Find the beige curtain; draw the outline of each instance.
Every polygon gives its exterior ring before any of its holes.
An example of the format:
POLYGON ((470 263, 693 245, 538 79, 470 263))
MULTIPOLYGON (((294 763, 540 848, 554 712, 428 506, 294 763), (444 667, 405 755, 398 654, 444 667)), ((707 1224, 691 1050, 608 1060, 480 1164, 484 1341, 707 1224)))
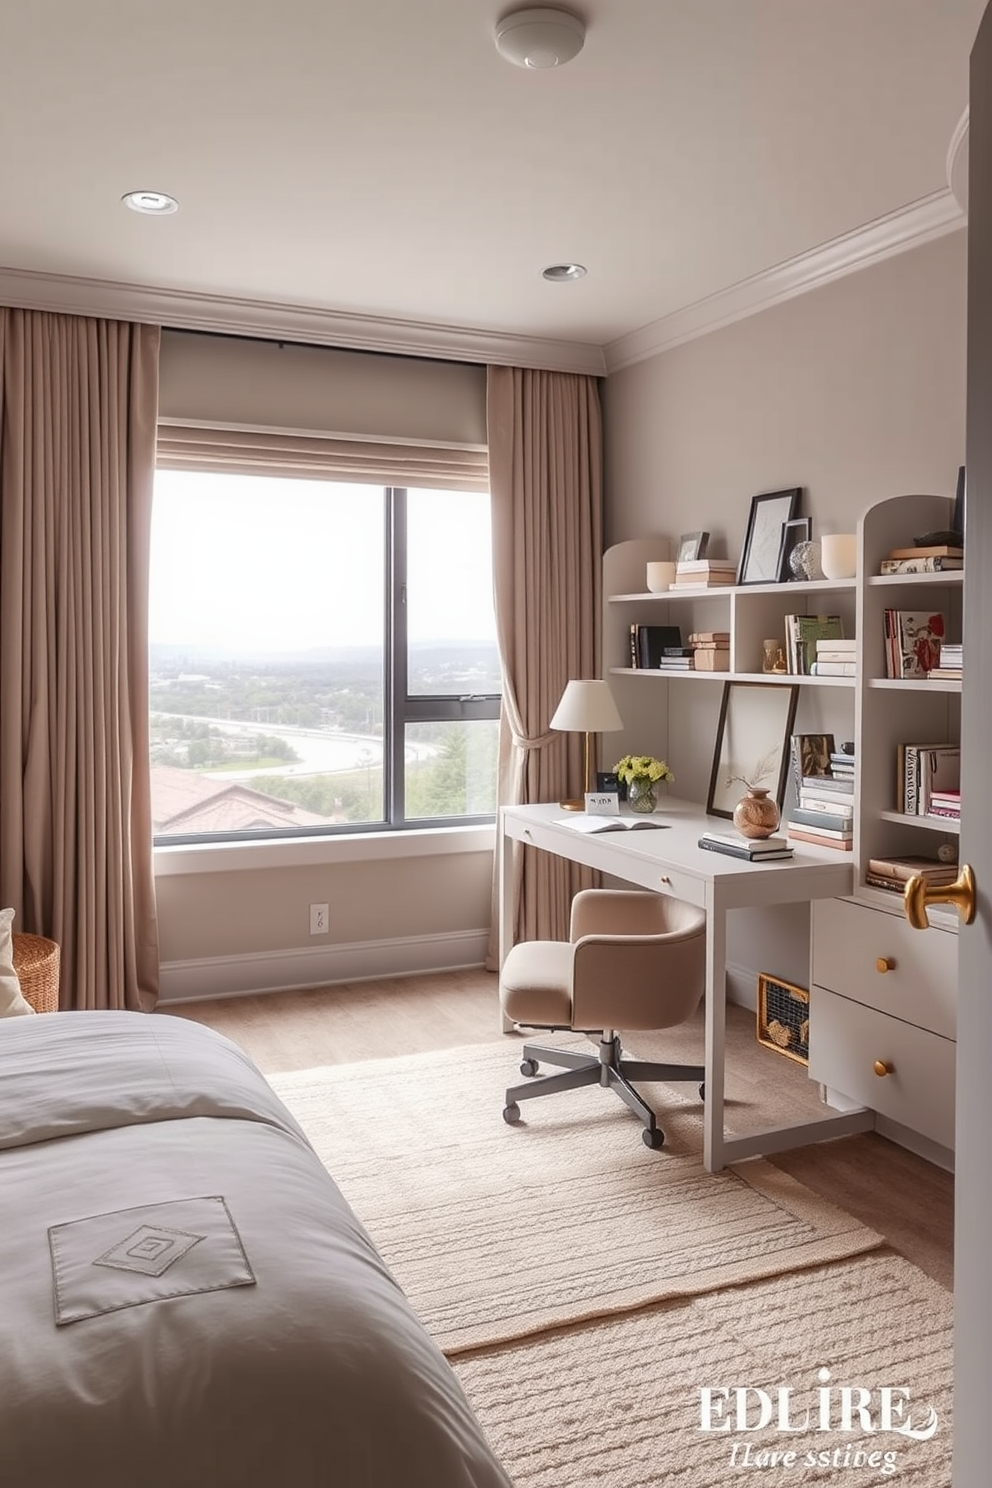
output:
MULTIPOLYGON (((599 675, 602 530, 602 436, 598 383, 588 376, 492 366, 488 373, 487 409, 496 621, 504 675, 498 786, 499 804, 555 801, 582 788, 583 737, 549 730, 549 722, 568 680, 599 675)), ((516 939, 567 938, 571 897, 593 880, 588 870, 531 849, 519 849, 515 858, 516 939)), ((496 887, 488 964, 497 967, 496 887)))
POLYGON ((158 992, 158 939, 152 867, 148 734, 147 587, 160 334, 158 329, 62 315, 0 309, 0 738, 0 902, 16 910, 15 929, 52 936, 61 946, 61 1008, 151 1008, 158 992))

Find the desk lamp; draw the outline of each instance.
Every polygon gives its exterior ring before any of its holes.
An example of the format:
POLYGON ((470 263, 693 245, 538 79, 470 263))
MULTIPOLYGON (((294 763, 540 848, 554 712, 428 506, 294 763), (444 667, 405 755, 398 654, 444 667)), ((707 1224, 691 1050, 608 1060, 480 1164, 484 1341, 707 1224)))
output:
MULTIPOLYGON (((593 790, 590 733, 619 731, 623 724, 608 684, 605 680, 569 680, 549 726, 556 730, 581 732, 585 733, 584 762, 584 792, 593 790)), ((562 809, 581 811, 585 806, 584 799, 567 799, 559 803, 562 809)))

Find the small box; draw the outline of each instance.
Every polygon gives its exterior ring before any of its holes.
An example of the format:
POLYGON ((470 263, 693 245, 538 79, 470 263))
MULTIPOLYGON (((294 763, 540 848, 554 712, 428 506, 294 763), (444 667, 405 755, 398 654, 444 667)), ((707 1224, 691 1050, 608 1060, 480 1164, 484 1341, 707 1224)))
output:
POLYGON ((767 974, 761 973, 758 980, 757 1019, 756 1037, 759 1043, 804 1065, 808 1065, 809 1017, 810 992, 767 974))

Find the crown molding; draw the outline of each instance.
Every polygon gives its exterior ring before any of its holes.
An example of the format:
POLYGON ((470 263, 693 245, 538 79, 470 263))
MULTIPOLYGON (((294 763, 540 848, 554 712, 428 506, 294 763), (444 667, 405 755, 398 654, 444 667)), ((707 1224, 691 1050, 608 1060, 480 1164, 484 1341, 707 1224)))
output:
POLYGON ((263 301, 0 267, 0 304, 22 308, 117 319, 194 330, 426 358, 534 368, 601 376, 606 372, 602 348, 596 345, 369 316, 300 305, 263 301))
POLYGON ((965 226, 966 219, 951 191, 946 188, 831 241, 658 320, 604 347, 607 375, 617 371, 894 256, 965 226))

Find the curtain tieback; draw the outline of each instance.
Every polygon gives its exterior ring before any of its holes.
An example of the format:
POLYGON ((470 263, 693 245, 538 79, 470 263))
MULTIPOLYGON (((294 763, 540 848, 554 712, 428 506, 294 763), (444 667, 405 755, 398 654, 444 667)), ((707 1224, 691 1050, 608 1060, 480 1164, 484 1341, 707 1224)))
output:
POLYGON ((561 731, 556 730, 547 732, 541 735, 530 738, 511 730, 511 736, 514 747, 526 751, 537 750, 548 746, 557 739, 561 737, 561 731))

